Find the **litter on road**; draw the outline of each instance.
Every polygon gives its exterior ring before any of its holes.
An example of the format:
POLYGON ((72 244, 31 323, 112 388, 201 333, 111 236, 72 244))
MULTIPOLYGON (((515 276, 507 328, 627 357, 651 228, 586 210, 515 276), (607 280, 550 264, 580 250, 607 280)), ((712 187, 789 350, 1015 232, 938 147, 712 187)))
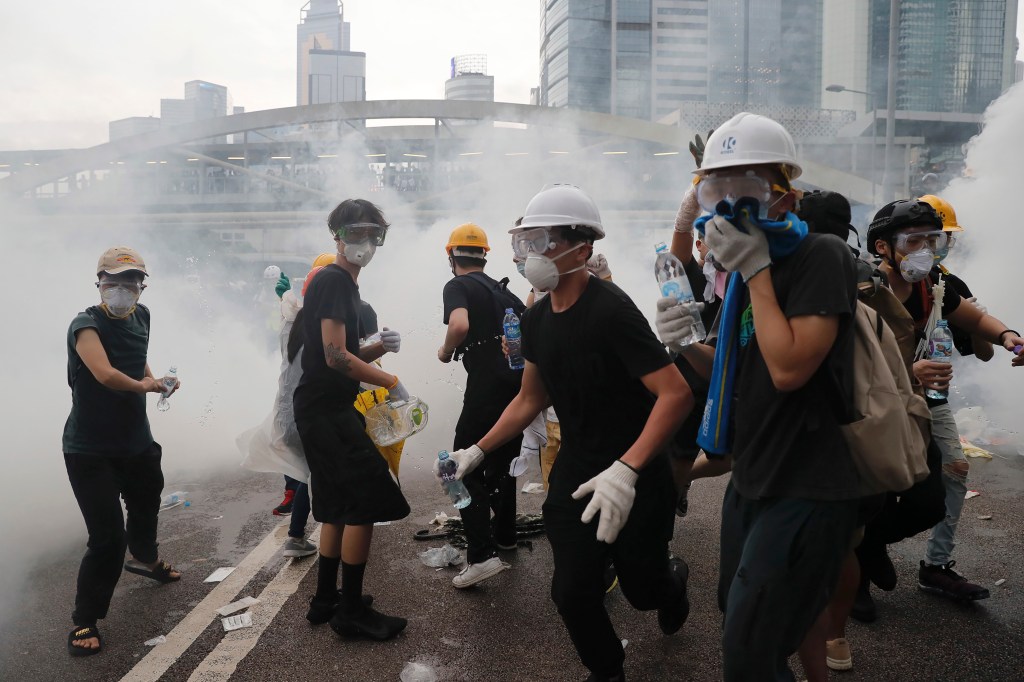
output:
POLYGON ((226 616, 249 607, 250 606, 259 603, 259 599, 249 596, 247 596, 242 599, 236 601, 217 609, 217 613, 222 616, 226 616))
POLYGON ((161 635, 144 642, 144 646, 150 646, 150 647, 166 643, 167 640, 165 635, 161 635))
POLYGON ((217 583, 222 581, 235 570, 235 567, 220 567, 208 576, 203 582, 206 583, 217 583))
POLYGON ((977 497, 981 495, 981 493, 977 491, 968 491, 965 496, 965 499, 971 499, 975 497, 977 497))
POLYGON ((222 619, 222 624, 225 631, 228 632, 253 626, 251 614, 248 612, 222 619))

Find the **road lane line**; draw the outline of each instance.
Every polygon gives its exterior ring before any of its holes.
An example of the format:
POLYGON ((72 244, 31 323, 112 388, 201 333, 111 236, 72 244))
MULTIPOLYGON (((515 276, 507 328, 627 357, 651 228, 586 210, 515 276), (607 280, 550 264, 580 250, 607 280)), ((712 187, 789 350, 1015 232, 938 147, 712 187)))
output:
MULTIPOLYGON (((189 682, 222 682, 229 679, 239 664, 254 647, 259 639, 286 602, 297 590, 299 584, 310 568, 317 563, 314 556, 298 560, 293 560, 284 566, 258 596, 260 603, 252 606, 250 612, 254 626, 226 633, 220 643, 197 667, 189 678, 189 682)), ((310 538, 314 542, 319 542, 319 525, 310 538)))
POLYGON ((122 682, 156 682, 179 658, 218 615, 215 610, 230 603, 258 572, 278 551, 287 534, 288 521, 283 521, 266 536, 237 566, 235 570, 222 581, 188 614, 166 636, 167 642, 156 646, 122 678, 122 682))

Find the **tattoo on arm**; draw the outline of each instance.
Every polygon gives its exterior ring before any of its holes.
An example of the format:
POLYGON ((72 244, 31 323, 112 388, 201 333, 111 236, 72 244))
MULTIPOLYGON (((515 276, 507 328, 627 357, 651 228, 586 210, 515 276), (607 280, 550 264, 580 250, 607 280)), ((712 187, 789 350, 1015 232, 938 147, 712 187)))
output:
POLYGON ((328 366, 346 375, 351 374, 351 359, 344 348, 340 348, 332 344, 328 344, 325 349, 325 359, 328 366))

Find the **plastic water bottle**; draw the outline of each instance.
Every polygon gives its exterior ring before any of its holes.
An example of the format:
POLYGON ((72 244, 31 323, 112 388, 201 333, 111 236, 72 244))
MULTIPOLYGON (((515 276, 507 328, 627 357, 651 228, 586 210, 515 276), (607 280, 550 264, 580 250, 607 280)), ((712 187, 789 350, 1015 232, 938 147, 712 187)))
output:
POLYGON ((177 506, 178 504, 182 504, 186 507, 190 507, 190 502, 187 498, 188 493, 184 491, 175 491, 175 492, 165 495, 161 501, 160 509, 165 510, 177 506))
POLYGON ((703 323, 696 308, 695 298, 683 265, 669 250, 665 243, 660 243, 655 246, 656 251, 655 274, 663 297, 674 297, 681 303, 692 307, 694 322, 688 342, 682 345, 690 345, 704 340, 706 333, 703 323))
POLYGON ((522 370, 525 366, 525 361, 521 353, 521 336, 520 321, 512 308, 507 308, 503 321, 503 329, 507 347, 508 347, 508 359, 509 367, 514 370, 522 370))
MULTIPOLYGON (((948 327, 948 320, 939 319, 935 328, 930 335, 928 341, 929 352, 928 359, 933 362, 948 364, 952 362, 953 339, 948 327)), ((948 388, 944 390, 939 390, 928 388, 925 397, 936 400, 941 400, 948 398, 948 388)))
POLYGON ((456 479, 456 473, 458 466, 456 461, 451 459, 447 451, 442 450, 438 453, 439 467, 442 479, 442 487, 449 496, 455 508, 462 509, 468 506, 471 502, 471 496, 465 485, 461 481, 456 479))
POLYGON ((158 411, 165 411, 169 409, 170 405, 167 397, 177 384, 176 370, 176 366, 171 366, 166 375, 160 380, 163 390, 157 404, 158 411))

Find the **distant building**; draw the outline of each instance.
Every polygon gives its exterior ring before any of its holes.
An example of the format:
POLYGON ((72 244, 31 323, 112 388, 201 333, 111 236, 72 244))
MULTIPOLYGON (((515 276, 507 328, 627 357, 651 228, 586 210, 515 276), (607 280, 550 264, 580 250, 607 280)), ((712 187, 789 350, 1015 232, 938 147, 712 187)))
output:
POLYGON ((161 119, 156 117, 131 117, 109 122, 108 127, 110 141, 132 136, 156 131, 160 129, 161 123, 161 119))
MULTIPOLYGON (((234 112, 232 98, 227 87, 202 80, 194 80, 184 83, 184 99, 161 99, 161 121, 163 126, 171 126, 224 116, 234 112)), ((227 136, 219 136, 208 140, 214 143, 227 143, 227 136)))
POLYGON ((297 27, 297 105, 303 105, 336 102, 365 100, 365 53, 351 51, 350 39, 351 25, 343 20, 343 4, 338 0, 311 0, 300 10, 300 21, 297 27))
POLYGON ((487 55, 473 54, 453 57, 451 61, 450 77, 445 83, 445 100, 494 101, 494 77, 486 74, 487 68, 487 55))

